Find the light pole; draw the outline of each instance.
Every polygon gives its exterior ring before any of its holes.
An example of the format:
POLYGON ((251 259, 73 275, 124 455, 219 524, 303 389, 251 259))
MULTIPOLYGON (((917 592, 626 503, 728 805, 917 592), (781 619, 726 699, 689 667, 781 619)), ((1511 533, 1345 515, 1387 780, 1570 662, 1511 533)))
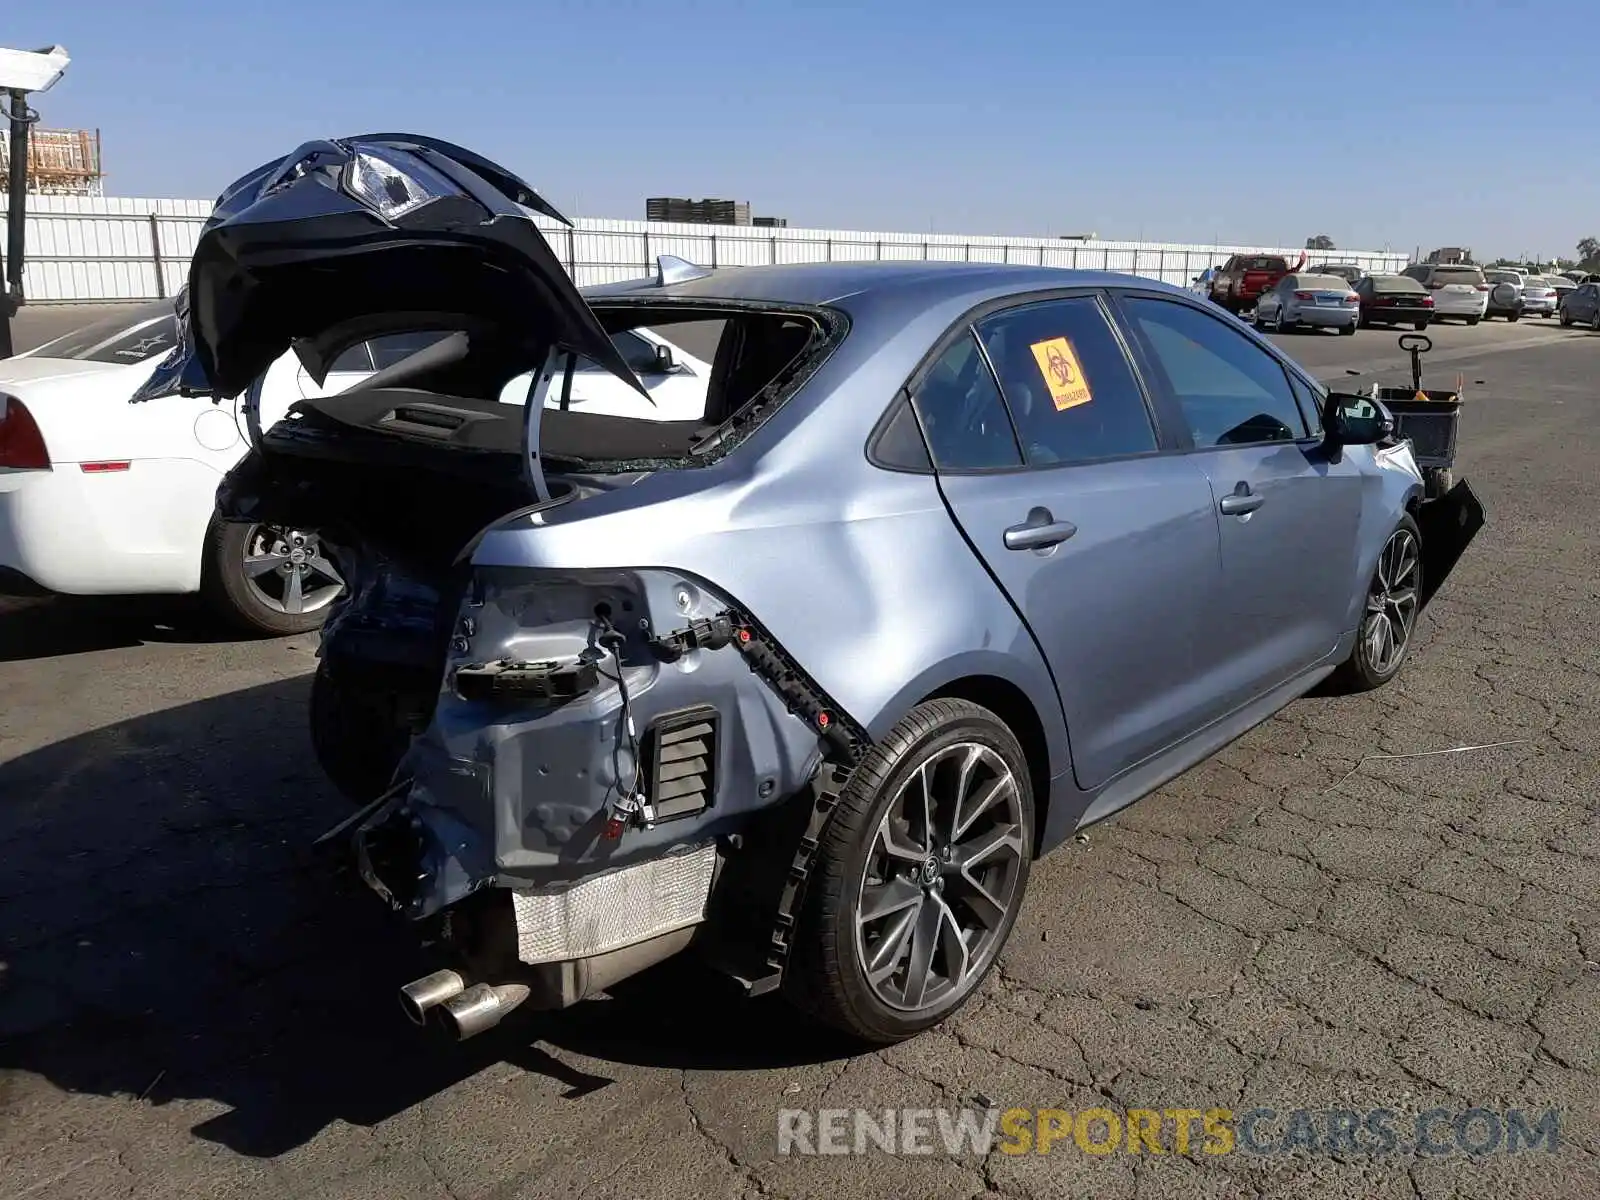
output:
POLYGON ((71 60, 64 47, 52 46, 35 52, 0 48, 0 91, 9 102, 7 114, 9 121, 9 191, 5 261, 5 294, 0 299, 0 359, 13 355, 11 319, 25 300, 23 286, 28 158, 28 129, 38 116, 28 108, 28 93, 47 91, 59 80, 71 60))

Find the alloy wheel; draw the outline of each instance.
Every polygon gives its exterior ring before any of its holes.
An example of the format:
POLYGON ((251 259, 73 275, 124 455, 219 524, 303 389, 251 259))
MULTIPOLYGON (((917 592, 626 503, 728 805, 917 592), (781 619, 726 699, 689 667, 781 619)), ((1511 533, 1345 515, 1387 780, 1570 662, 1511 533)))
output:
POLYGON ((1399 528, 1392 534, 1381 553, 1369 593, 1361 635, 1365 641, 1367 657, 1374 672, 1386 676, 1395 669, 1406 651, 1413 630, 1418 607, 1417 585, 1420 556, 1417 540, 1408 528, 1399 528))
POLYGON ((270 609, 290 616, 315 612, 331 604, 343 588, 344 582, 337 570, 324 554, 316 534, 266 525, 251 526, 245 541, 244 576, 255 596, 270 609))
POLYGON ((967 994, 983 976, 999 949, 1021 895, 1020 885, 1025 867, 1024 822, 1019 784, 1002 757, 988 746, 966 740, 934 751, 909 773, 888 804, 869 849, 855 910, 855 950, 865 980, 882 1003, 898 1011, 915 1012, 946 1004, 967 994))

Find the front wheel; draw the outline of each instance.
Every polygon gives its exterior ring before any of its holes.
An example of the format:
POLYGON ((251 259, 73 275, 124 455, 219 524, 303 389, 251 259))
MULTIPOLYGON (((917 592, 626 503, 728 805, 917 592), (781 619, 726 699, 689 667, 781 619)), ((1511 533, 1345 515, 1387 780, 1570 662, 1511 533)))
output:
POLYGON ((1362 619, 1352 653, 1330 679, 1334 690, 1348 694, 1369 691, 1383 686, 1397 675, 1408 652, 1419 613, 1422 582, 1421 539, 1419 528, 1411 515, 1405 513, 1383 546, 1370 583, 1362 619))
POLYGON ((201 591, 213 610, 239 629, 256 635, 281 636, 310 631, 321 625, 328 608, 344 588, 342 577, 323 552, 316 534, 264 525, 227 523, 215 520, 208 532, 201 591))
POLYGON ((961 699, 939 699, 919 704, 878 744, 855 771, 821 840, 796 934, 785 987, 791 999, 825 1023, 869 1043, 892 1044, 938 1024, 965 1004, 991 970, 1015 922, 1029 877, 1034 835, 1034 800, 1027 760, 1014 734, 993 712, 961 699))

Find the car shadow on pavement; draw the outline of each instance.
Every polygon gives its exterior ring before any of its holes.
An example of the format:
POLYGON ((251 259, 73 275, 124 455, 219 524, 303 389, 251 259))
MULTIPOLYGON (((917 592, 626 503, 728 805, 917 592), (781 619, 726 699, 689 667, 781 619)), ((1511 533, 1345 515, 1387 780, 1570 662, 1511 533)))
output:
POLYGON ((731 985, 692 963, 669 963, 616 989, 615 996, 560 1013, 515 1014, 504 1026, 466 1044, 450 1044, 412 1027, 399 1010, 396 989, 424 969, 414 937, 357 882, 309 844, 349 812, 316 769, 304 725, 308 680, 302 676, 153 714, 77 736, 0 765, 0 1125, 28 1118, 7 1105, 15 1075, 36 1075, 63 1091, 132 1099, 159 1106, 180 1101, 212 1101, 228 1109, 193 1126, 194 1135, 252 1157, 273 1157, 303 1144, 335 1120, 369 1127, 499 1062, 549 1076, 572 1098, 609 1085, 606 1062, 674 1068, 758 1068, 837 1058, 849 1050, 772 1004, 732 997, 731 985), (595 1062, 577 1068, 540 1045, 595 1062))
POLYGON ((221 628, 189 597, 76 597, 54 596, 33 599, 0 598, 0 662, 17 662, 130 647, 150 642, 204 643, 239 639, 239 633, 221 628))

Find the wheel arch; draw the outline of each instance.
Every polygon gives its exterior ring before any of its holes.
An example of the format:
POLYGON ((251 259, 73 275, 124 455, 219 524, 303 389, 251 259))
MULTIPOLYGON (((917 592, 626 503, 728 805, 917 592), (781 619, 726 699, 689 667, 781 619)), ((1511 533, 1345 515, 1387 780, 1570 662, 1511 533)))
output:
POLYGON ((961 677, 942 685, 932 692, 919 698, 917 704, 939 699, 961 699, 978 705, 994 713, 1018 739, 1027 762, 1035 805, 1034 854, 1039 855, 1047 822, 1053 773, 1051 769, 1051 747, 1040 714, 1024 690, 1013 682, 996 675, 979 674, 961 677))

